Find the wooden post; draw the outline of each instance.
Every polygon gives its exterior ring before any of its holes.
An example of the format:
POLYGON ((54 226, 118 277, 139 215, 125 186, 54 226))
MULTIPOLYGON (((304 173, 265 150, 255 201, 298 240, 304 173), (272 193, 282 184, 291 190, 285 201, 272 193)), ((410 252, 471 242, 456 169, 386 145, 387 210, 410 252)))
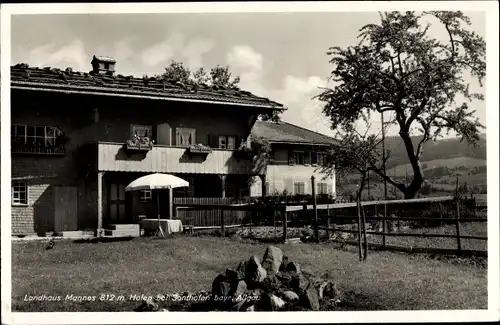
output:
POLYGON ((171 188, 168 190, 169 200, 169 219, 173 219, 173 188, 171 188))
POLYGON ((260 196, 265 197, 267 195, 266 180, 266 175, 259 175, 259 176, 261 179, 261 187, 262 195, 260 196))
POLYGON ((102 221, 103 217, 103 177, 104 173, 102 172, 98 172, 97 179, 97 192, 98 196, 97 200, 98 206, 98 216, 97 230, 96 234, 98 238, 101 237, 101 233, 103 225, 102 221))
POLYGON ((224 214, 224 210, 222 206, 220 208, 221 227, 221 233, 222 237, 225 237, 225 229, 224 214))
POLYGON ((223 174, 219 175, 219 176, 221 180, 221 186, 222 190, 221 197, 224 198, 226 197, 226 175, 222 175, 223 174))
POLYGON ((326 226, 326 231, 327 239, 329 242, 330 238, 330 230, 329 232, 330 224, 330 214, 329 201, 328 199, 327 205, 327 209, 326 226))
POLYGON ((399 203, 398 205, 398 209, 397 224, 398 230, 400 229, 400 225, 401 211, 401 207, 399 203))
POLYGON ((317 202, 316 204, 317 200, 315 190, 315 179, 314 175, 312 176, 311 177, 312 194, 313 198, 313 207, 315 219, 315 232, 316 242, 319 242, 320 238, 319 237, 319 225, 318 221, 317 202))
POLYGON ((282 209, 283 221, 283 243, 286 243, 287 237, 287 216, 286 205, 284 205, 282 209))
POLYGON ((457 249, 460 253, 462 249, 461 247, 460 222, 460 202, 457 196, 456 209, 457 212, 456 217, 456 223, 455 221, 456 229, 457 248, 457 249))
POLYGON ((383 245, 385 248, 387 244, 386 243, 387 224, 387 203, 385 200, 384 205, 383 223, 383 235, 382 237, 383 241, 383 245))
POLYGON ((362 221, 361 216, 361 212, 360 193, 358 193, 356 199, 357 206, 358 222, 358 249, 359 259, 361 262, 362 258, 362 232, 361 225, 362 221))

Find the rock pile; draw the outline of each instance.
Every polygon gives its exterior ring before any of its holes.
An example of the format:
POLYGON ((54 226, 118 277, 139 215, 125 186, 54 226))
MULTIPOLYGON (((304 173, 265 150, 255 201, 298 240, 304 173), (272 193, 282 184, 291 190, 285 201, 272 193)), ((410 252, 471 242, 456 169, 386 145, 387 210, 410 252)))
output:
POLYGON ((248 260, 240 262, 236 269, 227 269, 224 273, 217 276, 213 281, 211 295, 212 310, 227 311, 266 311, 289 310, 310 310, 315 311, 320 310, 320 304, 337 305, 344 303, 344 297, 333 282, 327 277, 316 277, 302 270, 299 264, 289 260, 278 247, 268 246, 261 261, 257 256, 253 256, 248 260))
POLYGON ((274 311, 293 311, 297 310, 306 311, 331 310, 336 307, 349 305, 354 303, 354 293, 342 293, 328 275, 316 276, 304 271, 298 263, 289 260, 278 247, 268 245, 262 259, 255 255, 246 260, 242 260, 236 268, 229 268, 213 280, 211 292, 200 292, 196 294, 185 293, 173 295, 178 303, 161 308, 164 303, 159 299, 144 300, 135 310, 140 311, 274 311), (203 297, 194 303, 192 297, 203 297))

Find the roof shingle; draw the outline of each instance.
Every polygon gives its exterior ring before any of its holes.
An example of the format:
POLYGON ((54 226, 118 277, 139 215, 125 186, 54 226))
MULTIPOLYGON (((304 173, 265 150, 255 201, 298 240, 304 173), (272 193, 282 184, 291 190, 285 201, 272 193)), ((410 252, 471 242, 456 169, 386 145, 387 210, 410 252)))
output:
POLYGON ((335 139, 326 135, 309 130, 296 125, 281 121, 279 123, 264 121, 256 121, 256 122, 251 132, 253 136, 261 137, 273 143, 287 143, 310 144, 329 145, 334 143, 335 139))
POLYGON ((113 76, 102 74, 86 73, 73 71, 70 67, 65 70, 53 68, 42 68, 30 67, 26 64, 18 64, 11 67, 11 86, 15 88, 36 89, 58 91, 69 91, 114 94, 120 95, 141 96, 152 98, 165 99, 171 98, 176 99, 199 100, 223 103, 231 103, 252 106, 260 106, 283 110, 283 105, 263 97, 259 97, 238 88, 225 88, 202 85, 175 83, 166 82, 154 77, 136 78, 132 76, 117 75, 113 76))

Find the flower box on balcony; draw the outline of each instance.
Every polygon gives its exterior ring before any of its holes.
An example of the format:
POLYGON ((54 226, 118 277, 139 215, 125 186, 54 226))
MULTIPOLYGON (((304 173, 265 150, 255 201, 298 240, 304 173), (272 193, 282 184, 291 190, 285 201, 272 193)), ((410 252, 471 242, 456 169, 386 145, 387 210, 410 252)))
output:
POLYGON ((233 155, 235 159, 240 160, 252 160, 255 155, 255 151, 251 148, 245 145, 241 145, 237 150, 233 151, 233 155))
POLYGON ((196 145, 192 145, 188 148, 188 152, 191 154, 209 155, 212 151, 212 148, 209 147, 202 144, 194 144, 196 145))
POLYGON ((153 146, 153 142, 147 141, 137 141, 127 140, 127 141, 124 146, 125 150, 129 152, 146 152, 151 150, 153 146))

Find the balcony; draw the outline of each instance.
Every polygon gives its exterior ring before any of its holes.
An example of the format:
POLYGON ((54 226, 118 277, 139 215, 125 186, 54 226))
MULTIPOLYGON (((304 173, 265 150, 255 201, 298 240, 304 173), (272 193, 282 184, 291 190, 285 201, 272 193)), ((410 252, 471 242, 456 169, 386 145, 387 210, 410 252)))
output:
POLYGON ((156 145, 149 150, 135 153, 126 150, 123 143, 98 142, 98 171, 148 172, 179 173, 212 174, 254 174, 252 162, 249 160, 238 160, 233 157, 233 150, 212 149, 212 151, 204 155, 194 154, 190 151, 188 147, 180 147, 156 145))

